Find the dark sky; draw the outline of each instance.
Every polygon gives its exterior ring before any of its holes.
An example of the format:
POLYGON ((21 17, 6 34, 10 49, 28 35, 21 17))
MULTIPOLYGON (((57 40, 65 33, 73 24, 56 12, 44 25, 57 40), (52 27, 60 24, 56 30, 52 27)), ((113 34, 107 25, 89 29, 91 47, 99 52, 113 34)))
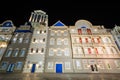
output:
POLYGON ((42 0, 36 1, 38 0, 21 1, 17 0, 13 2, 11 0, 8 2, 6 1, 2 2, 3 5, 0 5, 0 23, 1 23, 6 20, 12 20, 14 24, 15 25, 17 26, 22 25, 29 20, 30 15, 32 11, 37 10, 42 10, 46 12, 48 14, 49 18, 49 26, 53 25, 53 24, 59 20, 61 20, 64 24, 69 26, 70 25, 74 25, 77 20, 81 19, 85 19, 89 21, 94 25, 103 25, 107 28, 111 28, 114 27, 115 23, 116 25, 120 25, 120 7, 119 3, 116 2, 108 3, 96 1, 96 3, 94 2, 82 2, 78 0, 79 1, 72 0, 68 0, 68 2, 65 2, 65 0, 54 0, 54 2, 51 2, 51 0, 42 0), (5 3, 7 2, 7 4, 5 3))

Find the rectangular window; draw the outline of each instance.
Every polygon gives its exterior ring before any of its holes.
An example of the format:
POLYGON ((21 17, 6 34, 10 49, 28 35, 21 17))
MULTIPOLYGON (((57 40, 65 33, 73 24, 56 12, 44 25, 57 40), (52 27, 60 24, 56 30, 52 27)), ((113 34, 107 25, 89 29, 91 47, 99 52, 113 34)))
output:
POLYGON ((64 39, 64 45, 68 45, 68 39, 64 39))
POLYGON ((57 56, 62 56, 62 50, 58 50, 57 52, 57 56))
POLYGON ((48 69, 53 69, 53 62, 48 62, 48 69))
POLYGON ((1 68, 2 70, 6 70, 7 66, 8 66, 8 62, 2 62, 1 64, 1 68))
POLYGON ((17 70, 21 70, 23 65, 23 62, 17 62, 16 64, 16 68, 17 70))
POLYGON ((63 35, 66 36, 68 35, 68 32, 66 31, 64 31, 63 35))
POLYGON ((51 30, 51 31, 50 35, 53 36, 55 35, 55 32, 51 30))
POLYGON ((17 57, 17 56, 19 52, 19 50, 17 48, 13 53, 12 57, 13 55, 13 57, 17 57))
POLYGON ((70 55, 69 48, 65 48, 64 52, 65 56, 69 56, 70 55))
POLYGON ((29 43, 29 38, 25 38, 24 43, 29 43))
POLYGON ((41 50, 42 54, 44 52, 44 48, 42 48, 41 50))
POLYGON ((19 43, 22 43, 23 39, 24 38, 19 38, 19 43))
POLYGON ((65 69, 71 69, 71 67, 70 62, 65 62, 65 69))
POLYGON ((49 49, 49 56, 54 56, 54 52, 53 49, 49 49))
POLYGON ((62 40, 58 38, 57 41, 57 45, 62 45, 62 40))
POLYGON ((78 69, 82 69, 81 64, 82 63, 78 60, 76 60, 76 68, 78 69))
POLYGON ((55 40, 56 39, 52 38, 50 40, 50 45, 54 45, 55 44, 55 40))
POLYGON ((25 55, 25 49, 22 49, 20 52, 19 58, 20 57, 24 57, 25 55))
POLYGON ((5 57, 10 57, 11 53, 12 53, 12 49, 8 49, 10 50, 7 50, 5 57))
POLYGON ((12 41, 14 43, 16 43, 17 39, 15 36, 12 41))
POLYGON ((61 31, 58 31, 57 34, 57 36, 61 36, 62 35, 61 31))

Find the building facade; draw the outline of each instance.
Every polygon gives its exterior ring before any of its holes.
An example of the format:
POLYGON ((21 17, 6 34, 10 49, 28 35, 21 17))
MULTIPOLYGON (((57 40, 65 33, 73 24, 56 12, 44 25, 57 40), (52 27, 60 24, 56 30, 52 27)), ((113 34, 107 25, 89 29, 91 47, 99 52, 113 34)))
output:
POLYGON ((69 72, 67 73, 73 72, 73 68, 72 64, 73 66, 72 59, 71 44, 71 42, 69 30, 70 29, 66 26, 60 21, 56 22, 52 27, 51 25, 48 31, 47 44, 47 48, 45 60, 45 72, 54 73, 65 73, 69 72))
POLYGON ((9 43, 13 33, 16 28, 11 20, 6 20, 8 21, 4 21, 1 25, 0 23, 0 62, 1 60, 3 55, 9 43))
POLYGON ((70 26, 66 26, 65 24, 60 21, 57 22, 51 26, 48 26, 48 16, 45 11, 40 10, 36 10, 32 12, 29 20, 28 23, 17 28, 13 25, 12 21, 6 21, 2 24, 0 24, 0 72, 13 72, 34 73, 120 73, 120 26, 115 26, 112 31, 112 29, 108 29, 101 25, 94 25, 90 22, 86 20, 79 20, 75 22, 75 25, 70 26))
POLYGON ((120 26, 115 26, 112 30, 111 32, 114 38, 115 42, 117 45, 120 51, 120 26))
POLYGON ((36 10, 38 11, 33 11, 35 12, 31 14, 30 20, 29 22, 33 25, 32 26, 34 29, 31 42, 30 41, 30 45, 27 57, 25 66, 24 67, 24 71, 22 72, 27 73, 34 73, 43 72, 44 70, 44 65, 46 50, 46 46, 48 31, 48 29, 47 22, 48 24, 47 19, 48 21, 47 16, 48 15, 44 13, 46 12, 40 11, 36 10), (35 16, 36 14, 37 18, 33 18, 31 20, 31 17, 33 17, 34 14, 35 16), (38 21, 42 21, 42 23, 40 22, 38 21))
POLYGON ((96 26, 92 25, 89 21, 85 20, 78 20, 75 24, 75 26, 70 26, 70 30, 72 47, 72 55, 74 66, 74 71, 78 73, 93 73, 112 72, 119 72, 119 69, 117 67, 119 63, 118 59, 117 58, 120 58, 120 53, 114 41, 114 39, 109 29, 104 28, 104 26, 96 26), (116 61, 115 59, 116 58, 116 61))
POLYGON ((23 68, 26 58, 29 46, 32 34, 32 28, 28 25, 21 25, 21 26, 17 28, 14 32, 10 42, 9 45, 8 45, 6 50, 2 58, 1 65, 1 72, 22 72, 23 70, 23 68))

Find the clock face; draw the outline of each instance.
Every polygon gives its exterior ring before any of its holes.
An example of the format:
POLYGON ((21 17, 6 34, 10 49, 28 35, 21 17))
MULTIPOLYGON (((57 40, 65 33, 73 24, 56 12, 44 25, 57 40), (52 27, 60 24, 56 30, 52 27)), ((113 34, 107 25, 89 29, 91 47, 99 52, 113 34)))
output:
POLYGON ((76 27, 79 28, 89 28, 93 25, 88 21, 84 20, 78 20, 75 24, 76 27))

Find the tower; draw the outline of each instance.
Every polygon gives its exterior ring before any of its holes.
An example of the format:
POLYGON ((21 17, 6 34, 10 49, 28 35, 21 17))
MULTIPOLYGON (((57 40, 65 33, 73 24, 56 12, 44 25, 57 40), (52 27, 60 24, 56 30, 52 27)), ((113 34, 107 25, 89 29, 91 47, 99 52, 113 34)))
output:
POLYGON ((31 17, 30 15, 29 22, 30 22, 34 25, 33 23, 38 23, 45 26, 48 26, 48 15, 46 14, 47 13, 41 10, 34 10, 34 12, 31 12, 31 17))

